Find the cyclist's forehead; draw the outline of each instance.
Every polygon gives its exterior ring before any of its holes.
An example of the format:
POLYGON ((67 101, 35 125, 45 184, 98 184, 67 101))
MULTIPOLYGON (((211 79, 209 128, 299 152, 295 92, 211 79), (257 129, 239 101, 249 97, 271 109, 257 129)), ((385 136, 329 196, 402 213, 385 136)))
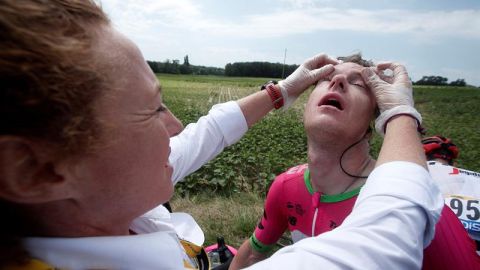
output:
POLYGON ((361 71, 364 67, 360 65, 355 63, 348 62, 346 63, 342 63, 334 66, 334 70, 329 76, 333 77, 334 76, 340 74, 344 75, 350 78, 356 77, 360 77, 361 79, 361 71))

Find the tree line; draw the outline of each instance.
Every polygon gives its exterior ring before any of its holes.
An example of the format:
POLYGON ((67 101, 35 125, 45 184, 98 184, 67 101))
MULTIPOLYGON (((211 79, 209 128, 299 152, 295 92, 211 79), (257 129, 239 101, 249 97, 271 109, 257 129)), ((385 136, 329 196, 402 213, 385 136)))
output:
MULTIPOLYGON (((188 55, 186 55, 182 64, 181 65, 179 60, 172 60, 168 59, 163 62, 153 61, 146 61, 154 73, 186 74, 203 75, 238 76, 236 77, 256 77, 279 78, 284 78, 294 72, 298 65, 284 65, 280 63, 260 62, 240 62, 228 63, 223 70, 223 68, 192 65, 191 66, 188 55)), ((458 79, 449 83, 447 78, 440 76, 424 76, 420 79, 412 84, 417 85, 450 86, 457 86, 462 87, 467 86, 465 79, 458 79)))
POLYGON ((225 76, 236 76, 257 77, 280 78, 284 78, 294 72, 298 65, 284 65, 280 63, 260 62, 237 62, 233 63, 228 63, 225 67, 225 76))
POLYGON ((206 75, 224 75, 225 72, 223 68, 192 65, 189 62, 188 54, 186 55, 182 64, 181 65, 179 60, 173 60, 167 59, 163 62, 155 61, 147 61, 147 63, 150 67, 154 73, 158 73, 181 74, 206 75))
POLYGON ((292 73, 299 65, 284 65, 279 63, 261 62, 242 62, 228 63, 224 68, 202 66, 192 65, 190 64, 188 55, 186 55, 182 64, 181 65, 179 60, 173 60, 167 59, 163 62, 159 61, 146 61, 154 73, 184 74, 203 75, 222 75, 227 76, 250 77, 284 78, 292 73))
POLYGON ((416 85, 425 85, 446 86, 448 85, 453 86, 458 86, 463 87, 467 85, 467 84, 464 79, 458 79, 449 83, 447 78, 439 76, 424 76, 419 80, 413 83, 416 85))

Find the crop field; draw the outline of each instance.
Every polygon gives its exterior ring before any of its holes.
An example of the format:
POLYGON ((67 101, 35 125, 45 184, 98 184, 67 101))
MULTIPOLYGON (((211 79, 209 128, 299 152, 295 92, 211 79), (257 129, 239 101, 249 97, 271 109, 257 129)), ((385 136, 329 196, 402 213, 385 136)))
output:
MULTIPOLYGON (((213 242, 217 234, 224 235, 227 242, 237 246, 250 235, 262 211, 263 198, 274 176, 295 165, 306 162, 306 137, 304 133, 302 121, 303 108, 308 96, 309 90, 295 104, 292 109, 285 112, 277 111, 271 113, 254 127, 236 144, 230 147, 215 159, 181 183, 176 186, 176 196, 172 202, 174 210, 188 212, 192 214, 204 230, 207 244, 213 242)), ((460 149, 460 154, 456 166, 480 172, 480 89, 464 87, 440 87, 414 86, 414 95, 416 106, 424 118, 424 125, 427 129, 427 135, 440 134, 453 139, 460 149)), ((162 86, 164 101, 170 109, 185 125, 196 121, 200 116, 205 115, 214 104, 238 99, 256 91, 268 78, 244 78, 213 76, 202 76, 158 74, 162 86)), ((373 157, 377 156, 382 139, 376 134, 371 142, 373 157)))

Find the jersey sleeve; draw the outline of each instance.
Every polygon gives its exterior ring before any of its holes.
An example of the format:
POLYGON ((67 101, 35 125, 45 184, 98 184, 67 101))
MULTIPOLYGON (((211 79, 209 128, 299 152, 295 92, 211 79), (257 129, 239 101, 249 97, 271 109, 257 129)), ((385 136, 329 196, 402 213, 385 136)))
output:
POLYGON ((268 192, 264 208, 263 215, 254 232, 250 239, 250 243, 253 249, 263 253, 271 250, 276 242, 277 242, 287 228, 287 220, 283 210, 284 209, 283 190, 283 174, 278 176, 272 184, 268 192))
POLYGON ((435 228, 435 237, 429 246, 424 251, 423 269, 427 270, 440 269, 480 269, 480 258, 476 253, 476 246, 473 240, 468 235, 462 224, 449 207, 444 207, 440 219, 435 228))

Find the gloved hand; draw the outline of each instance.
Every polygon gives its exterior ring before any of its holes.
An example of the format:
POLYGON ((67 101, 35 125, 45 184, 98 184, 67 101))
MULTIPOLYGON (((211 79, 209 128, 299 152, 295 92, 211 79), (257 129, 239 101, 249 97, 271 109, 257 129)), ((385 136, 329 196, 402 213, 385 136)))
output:
POLYGON ((340 62, 322 53, 315 56, 307 60, 301 65, 289 76, 286 79, 279 82, 279 86, 284 100, 284 104, 283 108, 287 109, 298 97, 302 93, 310 86, 319 80, 322 79, 328 75, 335 69, 332 67, 340 62))
POLYGON ((420 126, 422 121, 422 117, 414 107, 414 103, 412 93, 412 85, 405 67, 396 63, 379 63, 376 68, 366 68, 362 70, 362 76, 365 82, 374 93, 376 98, 377 104, 380 110, 380 116, 378 116, 375 122, 376 132, 383 136, 385 131, 386 123, 393 117, 397 115, 406 114, 411 116, 417 120, 417 124, 420 126), (383 71, 387 69, 393 70, 393 76, 384 76, 383 71))

